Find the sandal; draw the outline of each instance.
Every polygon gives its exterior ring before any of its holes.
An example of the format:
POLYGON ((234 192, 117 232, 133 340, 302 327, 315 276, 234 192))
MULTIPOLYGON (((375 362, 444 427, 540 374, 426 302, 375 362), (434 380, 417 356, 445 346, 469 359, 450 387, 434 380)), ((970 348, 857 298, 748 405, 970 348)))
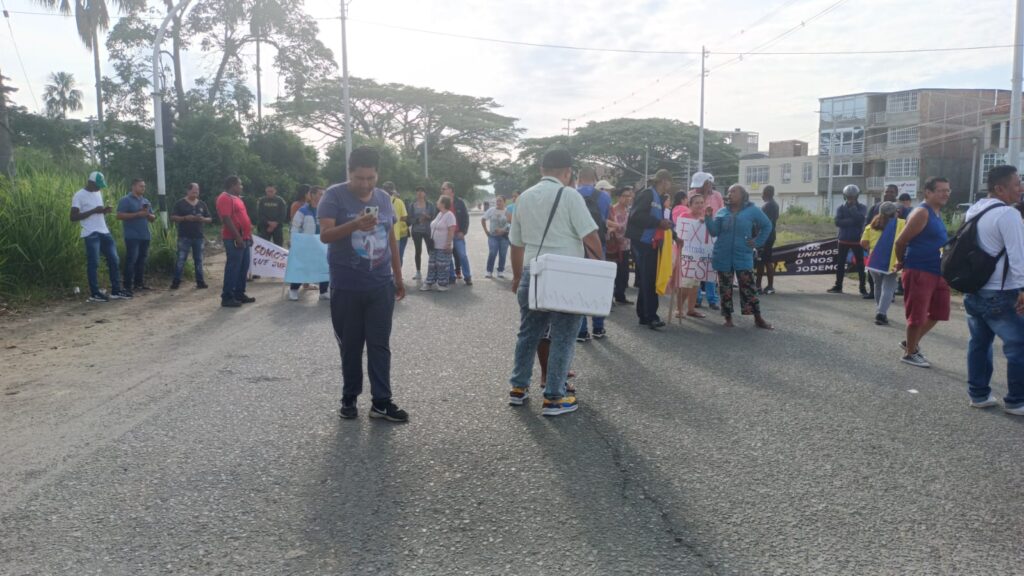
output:
POLYGON ((755 326, 758 328, 768 330, 774 330, 772 325, 761 318, 755 318, 755 326))
POLYGON ((706 318, 706 315, 702 313, 694 311, 690 312, 687 312, 686 315, 693 318, 706 318))

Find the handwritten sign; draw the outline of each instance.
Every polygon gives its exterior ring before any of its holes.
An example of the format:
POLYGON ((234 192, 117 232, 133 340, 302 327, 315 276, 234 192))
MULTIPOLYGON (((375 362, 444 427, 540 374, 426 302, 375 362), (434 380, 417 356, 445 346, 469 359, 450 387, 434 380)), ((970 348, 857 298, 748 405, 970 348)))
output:
POLYGON ((288 256, 288 250, 261 238, 254 237, 251 251, 250 274, 265 277, 284 278, 287 266, 288 256))
POLYGON ((708 232, 703 220, 680 218, 676 220, 676 234, 683 242, 683 246, 680 252, 679 268, 680 278, 687 278, 702 281, 715 281, 715 274, 712 268, 711 261, 715 240, 708 232))

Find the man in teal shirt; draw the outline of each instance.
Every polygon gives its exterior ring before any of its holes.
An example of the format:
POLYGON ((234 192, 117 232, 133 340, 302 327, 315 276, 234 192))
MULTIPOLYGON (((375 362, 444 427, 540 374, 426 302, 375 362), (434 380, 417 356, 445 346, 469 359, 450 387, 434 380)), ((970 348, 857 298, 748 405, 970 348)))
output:
POLYGON ((117 211, 117 219, 122 221, 124 239, 126 250, 126 261, 123 270, 123 289, 128 292, 151 289, 144 281, 144 274, 151 238, 149 223, 155 220, 151 202, 144 196, 146 185, 142 179, 136 178, 131 182, 131 192, 119 201, 117 211))

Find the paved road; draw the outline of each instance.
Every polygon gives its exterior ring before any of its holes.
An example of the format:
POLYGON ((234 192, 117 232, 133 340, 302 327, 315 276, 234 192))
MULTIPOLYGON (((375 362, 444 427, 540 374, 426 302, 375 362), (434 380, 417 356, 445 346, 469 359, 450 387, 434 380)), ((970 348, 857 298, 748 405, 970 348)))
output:
POLYGON ((638 327, 632 309, 616 308, 608 322, 609 339, 579 346, 575 364, 582 408, 572 416, 544 420, 538 401, 518 410, 505 405, 517 312, 508 282, 483 279, 484 241, 474 229, 470 245, 477 284, 442 294, 413 292, 396 308, 393 375, 396 398, 413 419, 404 427, 366 419, 343 422, 335 414, 341 372, 326 305, 312 299, 287 303, 278 285, 259 282, 251 290, 260 301, 237 311, 219 309, 213 294, 159 292, 111 308, 73 305, 45 318, 8 323, 0 347, 0 574, 612 574, 1023 574, 1024 419, 966 407, 964 354, 966 330, 960 310, 923 345, 936 368, 919 370, 896 361, 901 322, 890 328, 874 327, 870 307, 854 296, 824 295, 827 278, 779 280, 779 295, 765 299, 765 314, 778 326, 774 334, 754 330, 746 318, 731 332, 711 321, 691 322, 657 333, 638 327))

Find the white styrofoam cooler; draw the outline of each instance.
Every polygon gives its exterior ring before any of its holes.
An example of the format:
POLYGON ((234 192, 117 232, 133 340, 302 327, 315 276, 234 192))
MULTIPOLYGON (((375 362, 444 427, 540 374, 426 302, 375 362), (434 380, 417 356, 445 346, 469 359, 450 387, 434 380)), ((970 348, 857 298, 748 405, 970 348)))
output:
POLYGON ((529 308, 535 310, 553 311, 593 316, 607 316, 611 310, 617 264, 612 262, 551 254, 544 254, 530 263, 530 279, 529 308))

